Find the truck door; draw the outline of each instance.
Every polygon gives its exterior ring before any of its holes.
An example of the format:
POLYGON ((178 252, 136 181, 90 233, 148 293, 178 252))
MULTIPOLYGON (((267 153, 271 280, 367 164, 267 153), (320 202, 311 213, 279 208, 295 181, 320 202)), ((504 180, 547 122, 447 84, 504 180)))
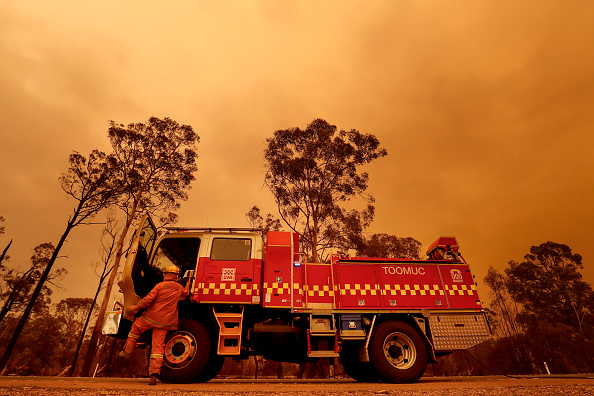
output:
POLYGON ((200 257, 199 266, 203 268, 200 302, 220 302, 250 304, 259 302, 259 296, 257 287, 261 269, 261 262, 254 257, 254 239, 249 236, 228 237, 224 236, 211 236, 207 257, 200 257))
MULTIPOLYGON (((136 231, 131 243, 126 262, 119 285, 124 295, 125 307, 135 304, 151 290, 155 283, 154 275, 149 264, 149 257, 157 236, 156 228, 147 212, 145 213, 136 231)), ((128 315, 125 309, 124 316, 126 319, 130 319, 134 316, 128 315)))

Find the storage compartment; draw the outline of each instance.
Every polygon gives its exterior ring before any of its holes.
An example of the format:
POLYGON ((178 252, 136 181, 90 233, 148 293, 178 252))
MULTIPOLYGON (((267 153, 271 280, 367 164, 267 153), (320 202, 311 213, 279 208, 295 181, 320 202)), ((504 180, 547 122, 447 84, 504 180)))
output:
POLYGON ((333 326, 332 320, 333 320, 332 316, 317 316, 311 315, 310 320, 310 330, 311 334, 334 334, 335 332, 333 326))
POLYGON ((483 312, 475 314, 437 314, 429 316, 429 324, 435 351, 459 350, 469 348, 491 338, 491 334, 489 325, 483 312))
POLYGON ((341 329, 344 330, 363 330, 362 323, 362 315, 350 314, 345 314, 340 316, 341 325, 341 329))
POLYGON ((344 314, 340 316, 340 335, 342 339, 365 339, 366 334, 363 328, 363 319, 362 315, 354 314, 344 314))

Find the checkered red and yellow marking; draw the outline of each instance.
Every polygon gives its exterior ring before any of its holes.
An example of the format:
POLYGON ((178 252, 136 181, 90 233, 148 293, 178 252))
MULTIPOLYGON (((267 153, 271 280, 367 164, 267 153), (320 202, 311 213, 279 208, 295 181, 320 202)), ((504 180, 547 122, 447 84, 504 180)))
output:
MULTIPOLYGON (((293 283, 294 293, 301 295, 306 294, 311 297, 315 296, 322 297, 333 297, 335 293, 332 286, 328 285, 302 285, 297 283, 293 283)), ((271 283, 273 284, 264 283, 264 293, 276 294, 281 295, 290 295, 290 288, 289 283, 271 283)))
POLYGON ((311 297, 332 297, 335 295, 334 292, 333 287, 329 285, 304 285, 304 290, 310 298, 311 297))
POLYGON ((358 295, 378 295, 379 290, 379 285, 375 284, 344 284, 341 288, 340 284, 338 287, 341 295, 353 295, 351 296, 358 295))
POLYGON ((264 293, 273 294, 283 295, 285 294, 289 295, 290 293, 290 284, 288 283, 272 283, 270 284, 265 282, 263 286, 264 292, 264 293))
POLYGON ((444 290, 438 285, 399 284, 395 284, 393 285, 387 284, 382 287, 377 284, 345 284, 338 287, 341 295, 361 296, 370 295, 374 296, 377 295, 389 296, 390 295, 395 296, 399 295, 403 296, 408 295, 412 296, 419 295, 423 296, 430 295, 445 295, 444 290))
POLYGON ((453 284, 455 285, 446 285, 446 289, 449 295, 456 295, 456 294, 461 296, 466 295, 475 295, 477 294, 476 289, 477 291, 476 285, 467 285, 463 284, 459 285, 453 284))
POLYGON ((234 296, 245 295, 250 296, 255 295, 259 295, 259 285, 255 284, 250 285, 243 283, 244 284, 228 283, 200 283, 199 287, 201 290, 203 295, 236 295, 234 296))
MULTIPOLYGON (((341 295, 362 296, 369 295, 373 296, 377 295, 388 296, 413 296, 417 295, 424 296, 443 296, 446 292, 450 295, 472 295, 476 294, 476 285, 445 285, 446 290, 442 289, 440 285, 398 284, 391 285, 387 284, 382 287, 378 284, 348 284, 338 285, 334 288, 329 285, 301 285, 296 283, 293 285, 295 293, 302 294, 305 292, 308 296, 331 297, 335 295, 335 290, 341 295)), ((290 283, 264 283, 264 293, 283 295, 290 295, 290 283)), ((230 289, 236 289, 236 285, 232 284, 225 289, 224 284, 220 291, 209 283, 209 289, 213 290, 215 294, 221 294, 221 290, 228 294, 230 289)), ((248 295, 252 295, 250 290, 246 290, 248 295)), ((257 293, 257 285, 253 285, 257 293)), ((204 294, 208 294, 207 290, 204 294)))
POLYGON ((431 296, 444 295, 444 291, 439 285, 435 285, 403 284, 404 285, 397 284, 393 285, 387 284, 382 291, 382 295, 387 296, 391 295, 395 296, 399 295, 404 296, 408 295, 413 296, 419 295, 424 296, 430 295, 431 296))

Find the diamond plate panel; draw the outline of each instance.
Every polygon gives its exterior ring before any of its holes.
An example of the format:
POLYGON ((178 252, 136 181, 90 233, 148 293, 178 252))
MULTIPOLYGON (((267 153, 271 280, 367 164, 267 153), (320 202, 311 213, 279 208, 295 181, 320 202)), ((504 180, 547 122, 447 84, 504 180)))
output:
POLYGON ((471 347, 490 338, 491 334, 485 315, 481 313, 479 314, 454 314, 432 315, 428 318, 435 350, 451 350, 466 349, 471 347))

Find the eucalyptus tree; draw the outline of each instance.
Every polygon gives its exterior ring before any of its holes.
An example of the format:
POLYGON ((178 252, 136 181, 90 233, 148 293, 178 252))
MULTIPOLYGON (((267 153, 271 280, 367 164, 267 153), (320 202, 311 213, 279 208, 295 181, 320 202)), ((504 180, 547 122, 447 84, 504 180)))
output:
POLYGON ((62 247, 71 231, 79 225, 92 224, 95 216, 98 212, 112 204, 119 194, 119 187, 116 180, 112 176, 115 158, 97 150, 92 150, 88 158, 74 151, 69 157, 69 167, 66 173, 62 174, 59 180, 60 185, 64 192, 73 198, 77 203, 68 220, 64 231, 53 251, 47 264, 43 270, 27 306, 0 360, 0 372, 4 368, 9 358, 21 332, 49 275, 62 247))
POLYGON ((420 253, 421 243, 412 237, 400 237, 383 233, 378 234, 374 234, 368 238, 362 238, 357 245, 357 255, 368 257, 404 258, 420 260, 420 253))
MULTIPOLYGON (((4 261, 9 259, 9 257, 7 254, 8 248, 9 250, 11 243, 12 245, 12 239, 2 251, 2 253, 0 253, 0 269, 1 271, 4 267, 3 262, 4 261)), ((5 222, 5 218, 1 216, 0 216, 0 235, 4 234, 5 232, 5 226, 1 224, 5 222)))
POLYGON ((360 171, 360 167, 386 155, 387 151, 381 147, 378 139, 372 134, 365 134, 353 129, 348 131, 342 130, 322 119, 314 119, 304 130, 297 127, 275 131, 273 137, 267 139, 265 154, 266 166, 265 183, 274 196, 281 218, 292 230, 301 234, 305 250, 316 263, 322 259, 327 248, 335 247, 344 248, 353 229, 353 219, 357 220, 355 226, 361 229, 365 228, 372 220, 374 214, 373 197, 366 193, 369 179, 368 173, 360 171), (361 211, 347 210, 344 205, 354 198, 361 198, 367 206, 361 211))
POLYGON ((257 206, 253 206, 245 215, 247 221, 250 226, 255 229, 259 229, 262 236, 265 241, 268 231, 278 231, 282 230, 282 227, 280 219, 276 219, 272 214, 268 213, 265 218, 261 215, 261 211, 257 206))
MULTIPOLYGON (((52 243, 44 243, 35 247, 29 268, 23 271, 16 269, 8 269, 3 276, 6 286, 2 293, 0 293, 0 300, 2 300, 2 307, 0 310, 0 322, 1 324, 9 312, 20 312, 25 309, 31 296, 31 291, 37 282, 39 281, 44 270, 48 264, 55 249, 52 243)), ((59 279, 66 275, 67 271, 62 267, 51 272, 46 279, 46 283, 53 283, 54 279, 59 279)), ((47 285, 43 285, 40 292, 40 296, 44 296, 43 300, 47 302, 47 297, 53 292, 47 285)), ((37 309, 35 304, 33 310, 37 309)))
MULTIPOLYGON (((145 211, 157 216, 163 223, 174 223, 177 219, 175 212, 180 206, 180 202, 186 200, 197 168, 196 162, 197 156, 196 147, 199 137, 190 125, 183 125, 167 117, 162 119, 151 117, 146 123, 118 124, 111 120, 108 135, 116 162, 113 177, 121 185, 121 193, 118 205, 123 211, 126 217, 117 243, 112 270, 106 285, 104 297, 98 315, 100 319, 104 317, 111 292, 123 253, 123 247, 129 230, 135 219, 145 211)), ((89 348, 81 371, 82 375, 88 375, 100 332, 100 326, 95 326, 90 342, 89 348)))
POLYGON ((78 343, 75 349, 70 368, 68 372, 68 376, 73 376, 82 344, 93 313, 98 314, 94 308, 98 308, 96 305, 100 292, 105 288, 105 281, 111 272, 113 265, 113 256, 115 252, 117 240, 118 227, 114 211, 107 211, 106 224, 101 235, 101 263, 93 263, 93 270, 94 274, 99 277, 98 284, 91 305, 93 309, 88 311, 84 322, 83 329, 79 337, 78 343))
POLYGON ((530 253, 525 256, 522 262, 510 261, 509 266, 505 271, 507 278, 506 285, 512 297, 523 306, 523 311, 520 315, 524 320, 533 315, 552 324, 557 323, 564 323, 573 326, 579 333, 584 334, 584 320, 592 315, 594 308, 594 293, 590 284, 584 280, 580 271, 583 269, 582 256, 572 252, 571 248, 566 245, 553 242, 547 242, 530 248, 530 253))

